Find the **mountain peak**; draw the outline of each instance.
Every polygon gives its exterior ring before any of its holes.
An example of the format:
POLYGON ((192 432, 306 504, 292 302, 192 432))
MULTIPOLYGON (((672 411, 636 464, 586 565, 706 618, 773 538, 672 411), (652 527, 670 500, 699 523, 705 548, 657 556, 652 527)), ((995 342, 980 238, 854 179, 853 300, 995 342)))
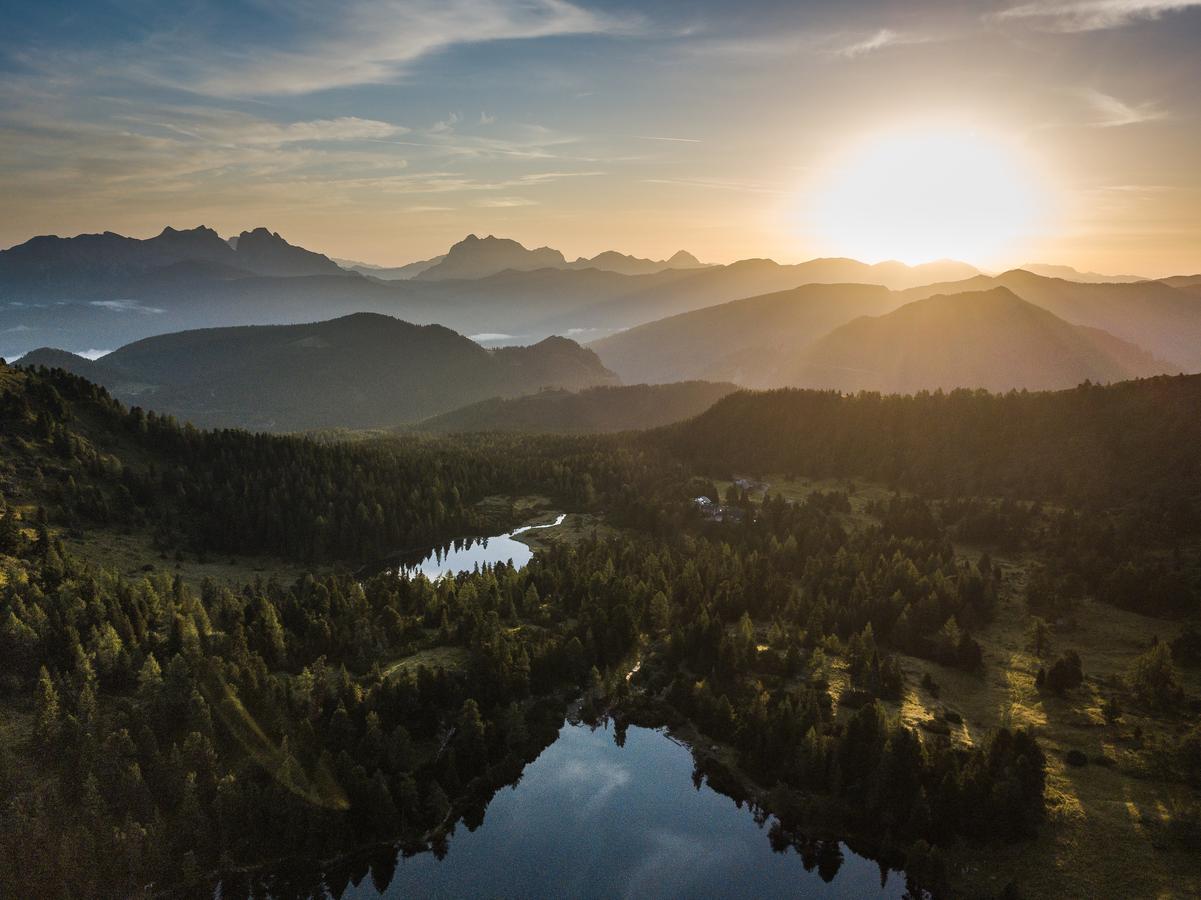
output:
POLYGON ((528 249, 515 240, 488 235, 483 238, 470 234, 461 241, 452 246, 443 260, 414 276, 419 280, 477 279, 506 270, 528 271, 545 268, 564 268, 568 263, 559 251, 546 247, 528 249))
POLYGON ((701 266, 700 262, 693 254, 681 249, 671 256, 666 262, 673 267, 686 267, 701 266))

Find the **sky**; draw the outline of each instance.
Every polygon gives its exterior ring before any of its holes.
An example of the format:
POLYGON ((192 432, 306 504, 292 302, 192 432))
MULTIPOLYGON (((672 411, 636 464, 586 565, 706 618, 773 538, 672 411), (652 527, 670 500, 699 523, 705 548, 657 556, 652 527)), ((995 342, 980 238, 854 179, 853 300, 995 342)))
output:
POLYGON ((432 256, 469 233, 494 234, 587 257, 609 248, 660 259, 684 248, 709 262, 766 256, 790 263, 825 254, 916 260, 969 250, 984 268, 1050 261, 1093 271, 1159 276, 1201 268, 1201 0, 1000 0, 996 2, 712 2, 616 3, 480 0, 194 2, 7 0, 0 58, 0 248, 39 234, 114 231, 141 237, 205 223, 226 236, 261 225, 329 256, 392 265, 432 256), (933 230, 919 242, 872 199, 912 176, 914 204, 933 230), (941 149, 975 147, 954 164, 957 180, 924 205, 925 181, 947 168, 941 149), (896 135, 950 134, 931 154, 896 135), (878 171, 882 160, 915 159, 920 172, 878 171), (959 225, 983 230, 977 243, 953 240, 959 225), (889 254, 891 233, 906 253, 889 254))

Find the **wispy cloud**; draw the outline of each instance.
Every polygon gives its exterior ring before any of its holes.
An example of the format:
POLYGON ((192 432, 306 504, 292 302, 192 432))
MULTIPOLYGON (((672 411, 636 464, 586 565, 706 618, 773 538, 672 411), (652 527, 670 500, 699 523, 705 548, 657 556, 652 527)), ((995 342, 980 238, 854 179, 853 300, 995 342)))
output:
POLYGON ((645 178, 642 183, 686 187, 768 194, 785 194, 786 190, 749 182, 702 178, 645 178))
POLYGON ((1142 21, 1157 19, 1166 14, 1201 6, 1201 0, 1065 0, 1036 0, 1005 9, 996 14, 996 19, 1029 20, 1040 26, 1051 30, 1067 32, 1081 32, 1118 28, 1142 21))
POLYGON ((1085 92, 1085 98, 1100 117, 1092 123, 1098 127, 1119 127, 1163 119, 1168 115, 1158 104, 1148 102, 1137 104, 1130 104, 1114 96, 1094 90, 1085 92))
POLYGON ((836 53, 841 56, 848 58, 853 58, 876 51, 888 46, 903 43, 909 43, 913 41, 904 39, 901 35, 891 29, 883 28, 864 38, 852 42, 839 48, 836 53))
POLYGON ((461 122, 462 118, 460 114, 451 111, 446 118, 437 122, 429 128, 429 132, 433 134, 443 134, 452 132, 457 124, 461 122))
POLYGON ((186 135, 225 144, 275 146, 302 142, 323 143, 377 140, 407 133, 408 128, 381 121, 348 116, 331 119, 320 119, 287 123, 277 123, 229 113, 223 113, 191 126, 185 121, 162 123, 163 127, 186 135))
POLYGON ((115 299, 117 300, 90 301, 89 305, 103 308, 115 312, 135 312, 143 314, 162 314, 164 309, 145 305, 131 299, 115 299))
POLYGON ((527 198, 519 197, 498 197, 482 200, 476 205, 483 208, 513 208, 538 205, 536 201, 527 198))
POLYGON ((403 76, 412 63, 456 45, 586 34, 625 33, 636 30, 637 22, 588 10, 565 0, 526 0, 517 4, 500 0, 393 0, 382 2, 357 1, 349 3, 317 3, 269 4, 269 8, 279 12, 281 21, 269 31, 275 34, 300 33, 306 37, 286 47, 276 40, 262 46, 251 42, 231 48, 220 39, 196 54, 176 45, 172 35, 158 35, 151 47, 177 52, 176 59, 144 63, 146 76, 166 77, 180 86, 214 96, 241 97, 302 94, 355 85, 389 83, 403 76))
POLYGON ((665 142, 688 143, 698 144, 702 143, 701 139, 648 135, 635 135, 636 139, 644 140, 665 142))

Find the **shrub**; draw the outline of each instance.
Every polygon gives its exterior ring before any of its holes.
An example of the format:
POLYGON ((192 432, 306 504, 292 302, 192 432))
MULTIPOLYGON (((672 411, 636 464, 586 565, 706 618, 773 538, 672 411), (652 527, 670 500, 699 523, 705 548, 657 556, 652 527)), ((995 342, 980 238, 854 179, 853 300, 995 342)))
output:
POLYGON ((1062 694, 1079 686, 1083 680, 1082 664, 1079 656, 1075 651, 1069 650, 1053 664, 1046 673, 1044 683, 1047 688, 1057 694, 1062 694))

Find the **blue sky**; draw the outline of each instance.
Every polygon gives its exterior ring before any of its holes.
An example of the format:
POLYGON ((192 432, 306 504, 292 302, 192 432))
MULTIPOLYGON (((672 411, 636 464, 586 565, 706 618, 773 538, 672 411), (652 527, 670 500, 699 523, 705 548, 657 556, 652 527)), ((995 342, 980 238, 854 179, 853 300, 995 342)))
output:
POLYGON ((9 1, 0 42, 0 195, 5 197, 0 247, 36 234, 112 230, 139 235, 205 223, 226 234, 262 224, 329 254, 393 264, 433 254, 468 232, 497 233, 587 256, 609 247, 658 258, 683 247, 715 261, 755 255, 794 260, 839 249, 823 246, 805 217, 822 172, 861 136, 883 128, 937 123, 1004 136, 1032 160, 1055 213, 1014 252, 1099 269, 1158 273, 1201 268, 1201 179, 1196 148, 1201 137, 1201 3, 1158 0, 1046 0, 976 3, 925 2, 592 4, 545 0, 446 0, 442 2, 28 3, 9 1))

